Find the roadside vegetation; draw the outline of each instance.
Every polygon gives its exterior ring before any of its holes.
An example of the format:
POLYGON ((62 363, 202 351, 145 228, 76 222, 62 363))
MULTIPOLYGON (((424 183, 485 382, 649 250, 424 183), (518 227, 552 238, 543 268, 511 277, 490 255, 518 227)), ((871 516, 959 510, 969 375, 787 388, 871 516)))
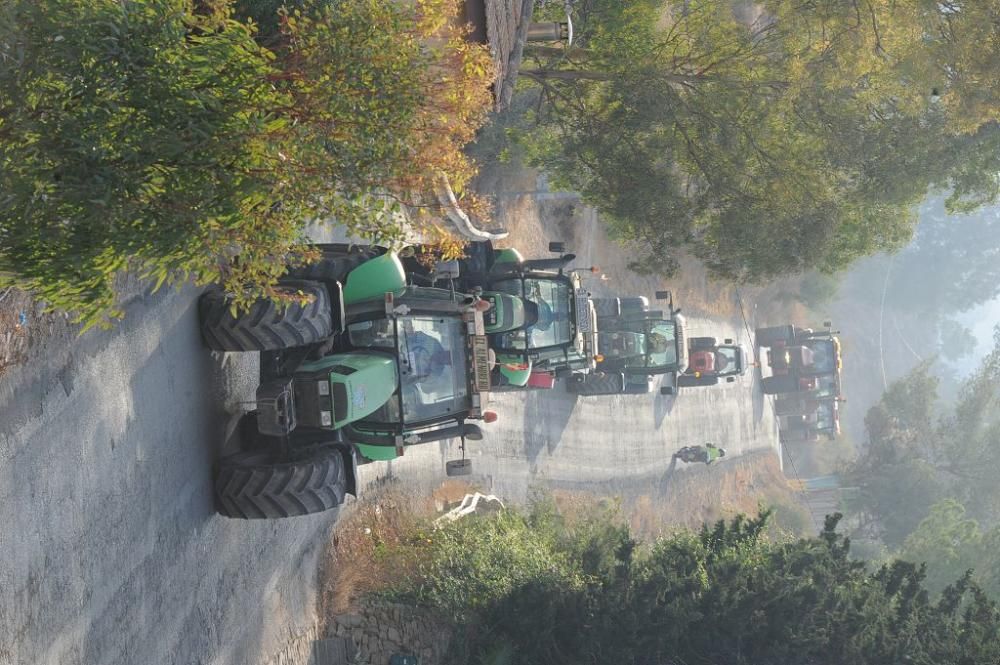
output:
POLYGON ((295 249, 310 221, 330 219, 371 240, 390 243, 403 232, 391 213, 443 172, 460 188, 476 171, 461 149, 484 120, 490 103, 491 63, 486 49, 466 42, 464 28, 454 24, 459 5, 453 0, 322 2, 275 3, 221 0, 10 0, 0 8, 0 284, 28 290, 51 306, 73 311, 88 326, 117 316, 114 276, 127 268, 161 284, 189 279, 222 284, 242 306, 261 296, 283 297, 273 286, 289 261, 306 259, 295 249))
POLYGON ((986 356, 976 371, 961 383, 955 400, 941 399, 930 361, 922 364, 904 378, 892 384, 880 400, 866 415, 867 444, 846 468, 844 483, 857 489, 846 495, 849 532, 871 558, 884 559, 897 556, 930 565, 928 586, 938 592, 950 579, 971 569, 971 578, 993 594, 1000 594, 1000 492, 995 481, 1000 470, 1000 421, 996 416, 1000 398, 1000 332, 993 351, 986 356))
POLYGON ((834 273, 860 256, 901 248, 910 239, 915 221, 913 207, 931 191, 948 190, 948 210, 968 210, 997 199, 1000 137, 994 3, 902 3, 880 0, 849 3, 770 0, 754 3, 705 0, 580 1, 573 48, 529 47, 520 73, 523 90, 534 102, 515 134, 528 161, 549 171, 560 186, 579 191, 602 212, 620 237, 646 249, 633 266, 672 275, 683 251, 697 255, 717 277, 755 283, 811 269, 834 273))
POLYGON ((449 662, 494 664, 625 663, 789 663, 994 662, 1000 655, 1000 612, 967 576, 936 597, 925 590, 925 570, 899 560, 873 570, 851 558, 849 541, 836 532, 837 517, 830 518, 816 538, 768 539, 769 511, 755 518, 738 517, 696 530, 683 529, 648 543, 638 542, 613 503, 597 504, 585 512, 566 515, 551 500, 539 499, 523 510, 504 510, 494 515, 474 515, 438 528, 412 524, 408 533, 380 554, 381 579, 388 585, 376 592, 380 598, 424 608, 451 619, 455 626, 449 662))

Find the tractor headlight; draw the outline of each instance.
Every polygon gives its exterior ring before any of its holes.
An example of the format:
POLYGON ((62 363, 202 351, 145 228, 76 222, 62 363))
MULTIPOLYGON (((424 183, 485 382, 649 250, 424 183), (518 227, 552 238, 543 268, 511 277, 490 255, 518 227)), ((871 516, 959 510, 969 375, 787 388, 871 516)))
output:
POLYGON ((330 394, 330 385, 328 380, 317 381, 317 386, 318 394, 321 395, 326 396, 330 394))
POLYGON ((321 425, 327 427, 332 426, 332 413, 329 411, 320 411, 320 417, 321 425))

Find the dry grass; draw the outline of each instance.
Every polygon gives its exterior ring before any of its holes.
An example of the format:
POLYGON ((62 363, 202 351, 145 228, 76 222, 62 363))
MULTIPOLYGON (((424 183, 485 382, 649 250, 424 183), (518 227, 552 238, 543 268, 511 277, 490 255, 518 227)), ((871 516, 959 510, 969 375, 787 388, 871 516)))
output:
MULTIPOLYGON (((759 453, 744 456, 710 468, 696 467, 670 473, 658 491, 639 495, 622 502, 622 511, 636 538, 648 542, 681 528, 699 529, 704 523, 731 518, 738 514, 757 515, 761 504, 775 509, 772 533, 777 536, 786 534, 801 535, 811 530, 810 517, 798 494, 790 487, 773 454, 759 453)), ((557 504, 569 513, 579 512, 600 499, 588 493, 559 491, 554 494, 557 504)))
POLYGON ((357 599, 367 594, 384 588, 407 573, 405 559, 394 557, 390 563, 387 557, 410 537, 417 533, 443 509, 459 501, 467 494, 478 490, 475 486, 462 481, 446 480, 429 494, 395 484, 388 484, 368 493, 344 509, 333 533, 320 573, 320 614, 325 618, 348 612, 357 599))

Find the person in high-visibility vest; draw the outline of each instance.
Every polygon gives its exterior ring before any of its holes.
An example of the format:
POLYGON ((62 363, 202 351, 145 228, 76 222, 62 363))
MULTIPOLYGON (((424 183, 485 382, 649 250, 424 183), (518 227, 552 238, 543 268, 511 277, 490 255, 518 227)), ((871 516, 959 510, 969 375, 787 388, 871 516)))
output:
POLYGON ((707 443, 705 446, 705 464, 711 464, 718 459, 725 457, 726 453, 725 449, 718 447, 711 443, 707 443))

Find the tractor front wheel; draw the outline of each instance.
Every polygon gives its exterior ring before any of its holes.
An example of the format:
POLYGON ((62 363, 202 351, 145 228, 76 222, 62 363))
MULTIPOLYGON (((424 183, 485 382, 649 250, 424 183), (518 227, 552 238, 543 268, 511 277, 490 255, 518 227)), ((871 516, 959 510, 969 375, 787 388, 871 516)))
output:
POLYGON ((215 481, 215 491, 218 512, 227 517, 245 519, 277 519, 323 512, 340 505, 345 497, 347 485, 344 457, 340 450, 331 446, 321 446, 302 453, 298 459, 286 457, 277 452, 265 451, 240 452, 223 458, 219 463, 215 481))

